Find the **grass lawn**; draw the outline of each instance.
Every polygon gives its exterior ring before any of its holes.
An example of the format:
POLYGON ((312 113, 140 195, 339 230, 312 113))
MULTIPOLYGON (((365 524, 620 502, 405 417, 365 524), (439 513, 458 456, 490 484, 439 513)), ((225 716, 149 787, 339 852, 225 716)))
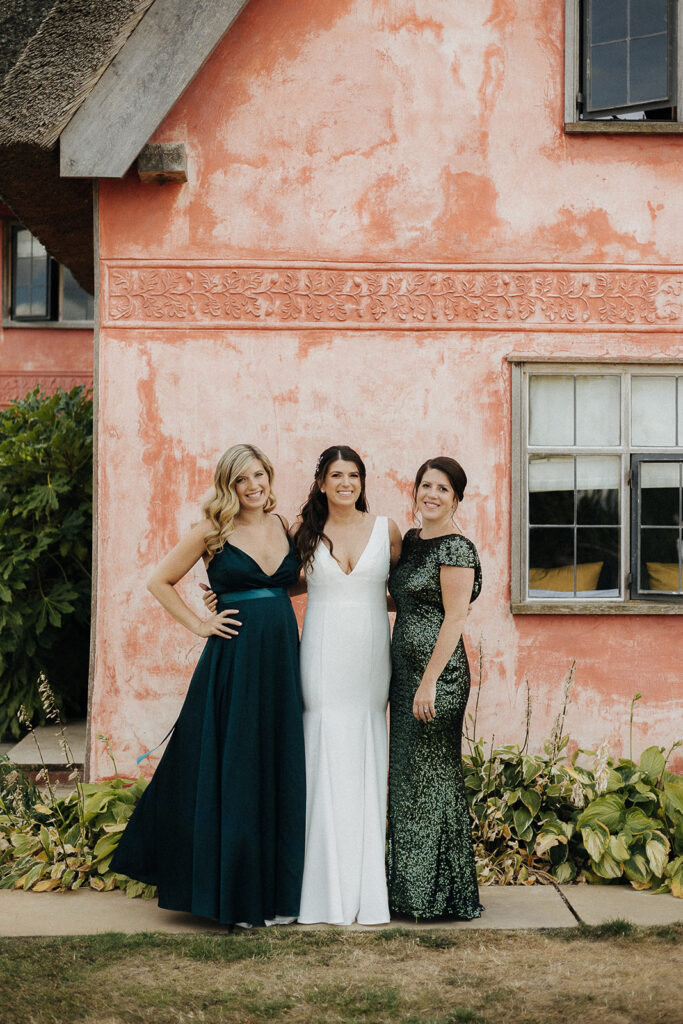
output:
POLYGON ((683 1020, 681 981, 683 975, 682 924, 639 930, 623 921, 609 925, 543 932, 447 931, 417 932, 394 929, 373 932, 264 930, 245 934, 187 936, 111 934, 73 938, 0 940, 0 1022, 7 1024, 247 1024, 265 1021, 429 1024, 680 1024, 683 1020))

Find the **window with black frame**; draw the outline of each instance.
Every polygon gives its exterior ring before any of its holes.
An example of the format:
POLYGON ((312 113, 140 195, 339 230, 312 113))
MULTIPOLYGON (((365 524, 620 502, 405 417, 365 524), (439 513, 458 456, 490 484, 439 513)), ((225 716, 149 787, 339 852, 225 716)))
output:
POLYGON ((583 0, 581 15, 581 71, 580 118, 592 120, 602 118, 677 121, 676 0, 583 0))
POLYGON ((522 602, 629 602, 651 600, 683 601, 683 370, 654 368, 537 369, 530 365, 520 382, 524 384, 525 427, 524 492, 520 497, 523 517, 522 584, 518 591, 522 602))
POLYGON ((634 526, 632 537, 632 564, 634 568, 631 596, 654 599, 670 598, 683 595, 683 460, 677 457, 634 455, 632 479, 632 519, 634 526))
POLYGON ((15 224, 9 228, 9 296, 4 305, 10 321, 18 323, 58 322, 71 323, 92 322, 94 314, 94 298, 80 286, 67 267, 58 264, 47 252, 43 244, 23 226, 15 224))

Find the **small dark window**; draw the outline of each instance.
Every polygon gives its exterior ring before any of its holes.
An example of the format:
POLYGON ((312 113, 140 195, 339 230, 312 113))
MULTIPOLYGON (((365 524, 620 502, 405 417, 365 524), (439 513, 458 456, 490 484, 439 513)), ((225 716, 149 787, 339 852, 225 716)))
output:
POLYGON ((24 228, 15 226, 12 230, 12 280, 11 319, 23 321, 44 320, 52 319, 51 312, 52 273, 51 260, 42 244, 24 228))
POLYGON ((675 52, 675 0, 584 0, 582 43, 583 57, 582 116, 589 119, 620 116, 675 120, 676 69, 675 52))
POLYGON ((11 322, 58 322, 75 323, 92 321, 94 313, 94 299, 78 283, 68 268, 59 265, 47 252, 44 246, 23 226, 15 224, 10 227, 10 239, 9 300, 6 304, 11 322))
POLYGON ((647 455, 633 454, 632 459, 632 518, 631 559, 632 573, 631 598, 669 601, 683 598, 683 459, 678 455, 647 455))

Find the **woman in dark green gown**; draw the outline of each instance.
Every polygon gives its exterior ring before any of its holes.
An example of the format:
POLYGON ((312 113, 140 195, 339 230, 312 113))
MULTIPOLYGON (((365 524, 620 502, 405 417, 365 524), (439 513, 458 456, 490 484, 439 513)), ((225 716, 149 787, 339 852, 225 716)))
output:
POLYGON ((205 517, 159 566, 148 586, 169 612, 197 635, 208 637, 168 746, 123 835, 111 865, 113 871, 159 887, 159 907, 185 911, 231 924, 283 923, 298 916, 305 840, 305 774, 297 625, 287 590, 296 583, 300 568, 284 522, 272 512, 272 467, 262 452, 252 446, 236 445, 225 453, 217 466, 215 495, 203 507, 205 517), (201 556, 208 557, 208 579, 219 600, 217 610, 202 621, 183 601, 173 587, 201 556), (227 536, 220 533, 227 517, 232 528, 227 536))
POLYGON ((390 736, 388 837, 389 906, 394 914, 423 918, 450 917, 460 919, 479 918, 482 908, 479 902, 470 820, 461 765, 461 741, 463 720, 470 687, 469 666, 461 634, 469 605, 481 592, 481 569, 475 545, 455 530, 452 517, 466 485, 465 473, 456 461, 440 456, 419 467, 413 496, 423 527, 408 531, 404 539, 401 557, 389 580, 389 590, 396 604, 397 614, 392 640, 392 677, 390 687, 390 736))

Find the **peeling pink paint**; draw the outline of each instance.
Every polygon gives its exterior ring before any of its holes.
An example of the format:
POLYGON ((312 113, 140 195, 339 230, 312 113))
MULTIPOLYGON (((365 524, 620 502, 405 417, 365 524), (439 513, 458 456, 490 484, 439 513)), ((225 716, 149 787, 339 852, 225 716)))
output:
MULTIPOLYGON (((681 137, 565 137, 562 131, 563 6, 554 2, 435 0, 427 16, 417 2, 253 0, 153 137, 157 141, 185 141, 190 171, 188 184, 151 188, 130 172, 123 180, 100 182, 101 280, 117 261, 167 261, 198 270, 211 262, 289 265, 423 267, 472 263, 499 268, 558 264, 593 273, 623 265, 674 266, 683 262, 683 237, 679 229, 681 137)), ((100 519, 97 640, 92 732, 111 735, 120 767, 133 772, 135 756, 165 735, 179 707, 201 645, 156 606, 144 587, 151 567, 197 517, 218 454, 236 440, 253 440, 274 458, 279 509, 292 518, 304 499, 320 449, 337 441, 351 443, 367 458, 370 506, 411 526, 410 490, 415 469, 425 457, 444 450, 460 458, 471 480, 459 521, 481 550, 485 587, 468 620, 470 651, 482 636, 485 656, 478 731, 501 742, 522 741, 528 678, 533 704, 531 746, 540 746, 559 708, 563 678, 576 658, 576 685, 567 728, 579 745, 593 749, 605 738, 615 751, 627 748, 630 697, 641 690, 634 729, 634 749, 673 738, 680 722, 682 617, 513 616, 510 611, 510 478, 511 444, 509 354, 682 358, 683 346, 672 326, 602 332, 602 324, 473 323, 430 321, 427 299, 422 322, 357 323, 344 310, 323 311, 337 326, 242 318, 229 328, 196 311, 190 319, 164 312, 143 326, 105 319, 100 332, 100 519)), ((92 777, 110 770, 98 741, 92 742, 92 777)), ((181 587, 198 609, 200 566, 181 587)))

